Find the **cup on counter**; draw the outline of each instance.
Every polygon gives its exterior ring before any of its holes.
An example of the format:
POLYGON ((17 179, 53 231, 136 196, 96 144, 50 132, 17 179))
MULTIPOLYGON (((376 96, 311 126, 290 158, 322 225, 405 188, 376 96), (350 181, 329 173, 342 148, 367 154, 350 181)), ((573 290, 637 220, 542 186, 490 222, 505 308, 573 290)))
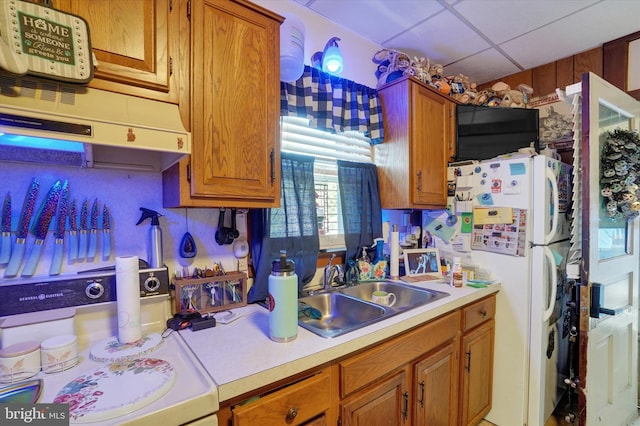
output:
POLYGON ((396 297, 394 293, 389 293, 385 291, 378 290, 372 293, 372 302, 378 304, 388 306, 393 306, 396 301, 396 297))

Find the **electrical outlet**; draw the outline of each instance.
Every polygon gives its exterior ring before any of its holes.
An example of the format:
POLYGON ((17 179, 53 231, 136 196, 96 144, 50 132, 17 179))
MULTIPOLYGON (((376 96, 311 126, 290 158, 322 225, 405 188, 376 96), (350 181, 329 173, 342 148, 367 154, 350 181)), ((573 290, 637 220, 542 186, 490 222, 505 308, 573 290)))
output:
POLYGON ((243 257, 245 258, 238 259, 238 270, 244 272, 248 272, 248 259, 247 257, 243 257))

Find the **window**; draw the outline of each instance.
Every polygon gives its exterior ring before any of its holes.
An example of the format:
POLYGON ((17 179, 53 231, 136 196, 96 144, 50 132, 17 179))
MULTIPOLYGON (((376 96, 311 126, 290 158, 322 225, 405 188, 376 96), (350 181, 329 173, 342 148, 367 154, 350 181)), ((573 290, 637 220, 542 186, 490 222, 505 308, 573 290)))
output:
POLYGON ((318 231, 321 249, 345 248, 345 245, 336 159, 365 163, 372 163, 372 151, 369 139, 358 132, 352 132, 337 134, 309 127, 309 120, 292 116, 283 116, 281 120, 281 135, 282 151, 308 155, 313 155, 316 159, 314 166, 314 173, 318 227, 318 231))
POLYGON ((320 242, 320 247, 324 249, 345 247, 344 234, 344 230, 341 211, 339 186, 337 172, 337 164, 334 162, 319 160, 314 163, 314 174, 316 197, 316 205, 318 224, 318 231, 320 242))

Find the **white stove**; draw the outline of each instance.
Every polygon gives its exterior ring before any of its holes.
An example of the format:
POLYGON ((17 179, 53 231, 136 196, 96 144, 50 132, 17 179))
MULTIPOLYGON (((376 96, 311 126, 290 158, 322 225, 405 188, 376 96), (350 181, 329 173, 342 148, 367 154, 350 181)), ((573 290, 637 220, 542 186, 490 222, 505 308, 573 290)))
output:
MULTIPOLYGON (((216 414, 219 408, 216 385, 199 361, 176 332, 165 333, 167 319, 172 315, 168 290, 141 298, 141 318, 143 338, 153 341, 153 345, 140 356, 131 356, 126 359, 144 359, 146 363, 159 368, 152 376, 136 375, 139 369, 131 377, 133 385, 127 387, 128 393, 122 392, 121 400, 105 405, 106 409, 99 413, 89 413, 82 415, 82 410, 73 410, 79 416, 71 418, 71 424, 81 423, 96 425, 180 425, 195 422, 199 425, 218 425, 216 414), (158 386, 151 393, 147 386, 158 386)), ((53 373, 41 372, 27 380, 40 379, 44 382, 38 403, 51 403, 67 396, 70 382, 77 383, 89 377, 98 391, 97 395, 105 395, 100 386, 108 387, 111 378, 121 379, 122 370, 118 371, 110 361, 95 361, 91 355, 96 352, 96 347, 109 342, 109 338, 117 336, 117 304, 113 301, 84 304, 75 307, 74 327, 78 340, 79 363, 64 371, 53 373)), ((15 322, 16 317, 26 318, 30 315, 41 316, 46 313, 41 311, 1 317, 0 330, 7 319, 15 322)), ((107 286, 108 279, 104 281, 104 274, 100 274, 103 283, 107 286)), ((49 311, 53 314, 65 307, 49 311)), ((141 289, 147 278, 141 279, 141 289)))

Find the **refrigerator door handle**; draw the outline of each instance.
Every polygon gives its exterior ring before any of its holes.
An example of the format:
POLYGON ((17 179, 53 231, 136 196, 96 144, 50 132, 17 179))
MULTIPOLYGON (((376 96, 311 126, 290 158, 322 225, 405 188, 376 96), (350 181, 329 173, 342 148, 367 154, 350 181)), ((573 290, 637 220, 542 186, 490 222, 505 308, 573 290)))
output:
POLYGON ((545 167, 545 175, 547 179, 551 184, 553 204, 551 207, 553 209, 552 214, 552 220, 551 227, 549 233, 545 234, 544 240, 544 244, 549 244, 555 236, 557 232, 559 217, 559 191, 557 182, 556 177, 552 170, 548 167, 545 167))
POLYGON ((557 294, 557 270, 554 256, 550 248, 546 247, 543 247, 544 256, 549 265, 551 273, 551 279, 549 282, 550 297, 549 304, 544 312, 542 317, 543 323, 548 321, 553 313, 555 305, 555 301, 557 294))

